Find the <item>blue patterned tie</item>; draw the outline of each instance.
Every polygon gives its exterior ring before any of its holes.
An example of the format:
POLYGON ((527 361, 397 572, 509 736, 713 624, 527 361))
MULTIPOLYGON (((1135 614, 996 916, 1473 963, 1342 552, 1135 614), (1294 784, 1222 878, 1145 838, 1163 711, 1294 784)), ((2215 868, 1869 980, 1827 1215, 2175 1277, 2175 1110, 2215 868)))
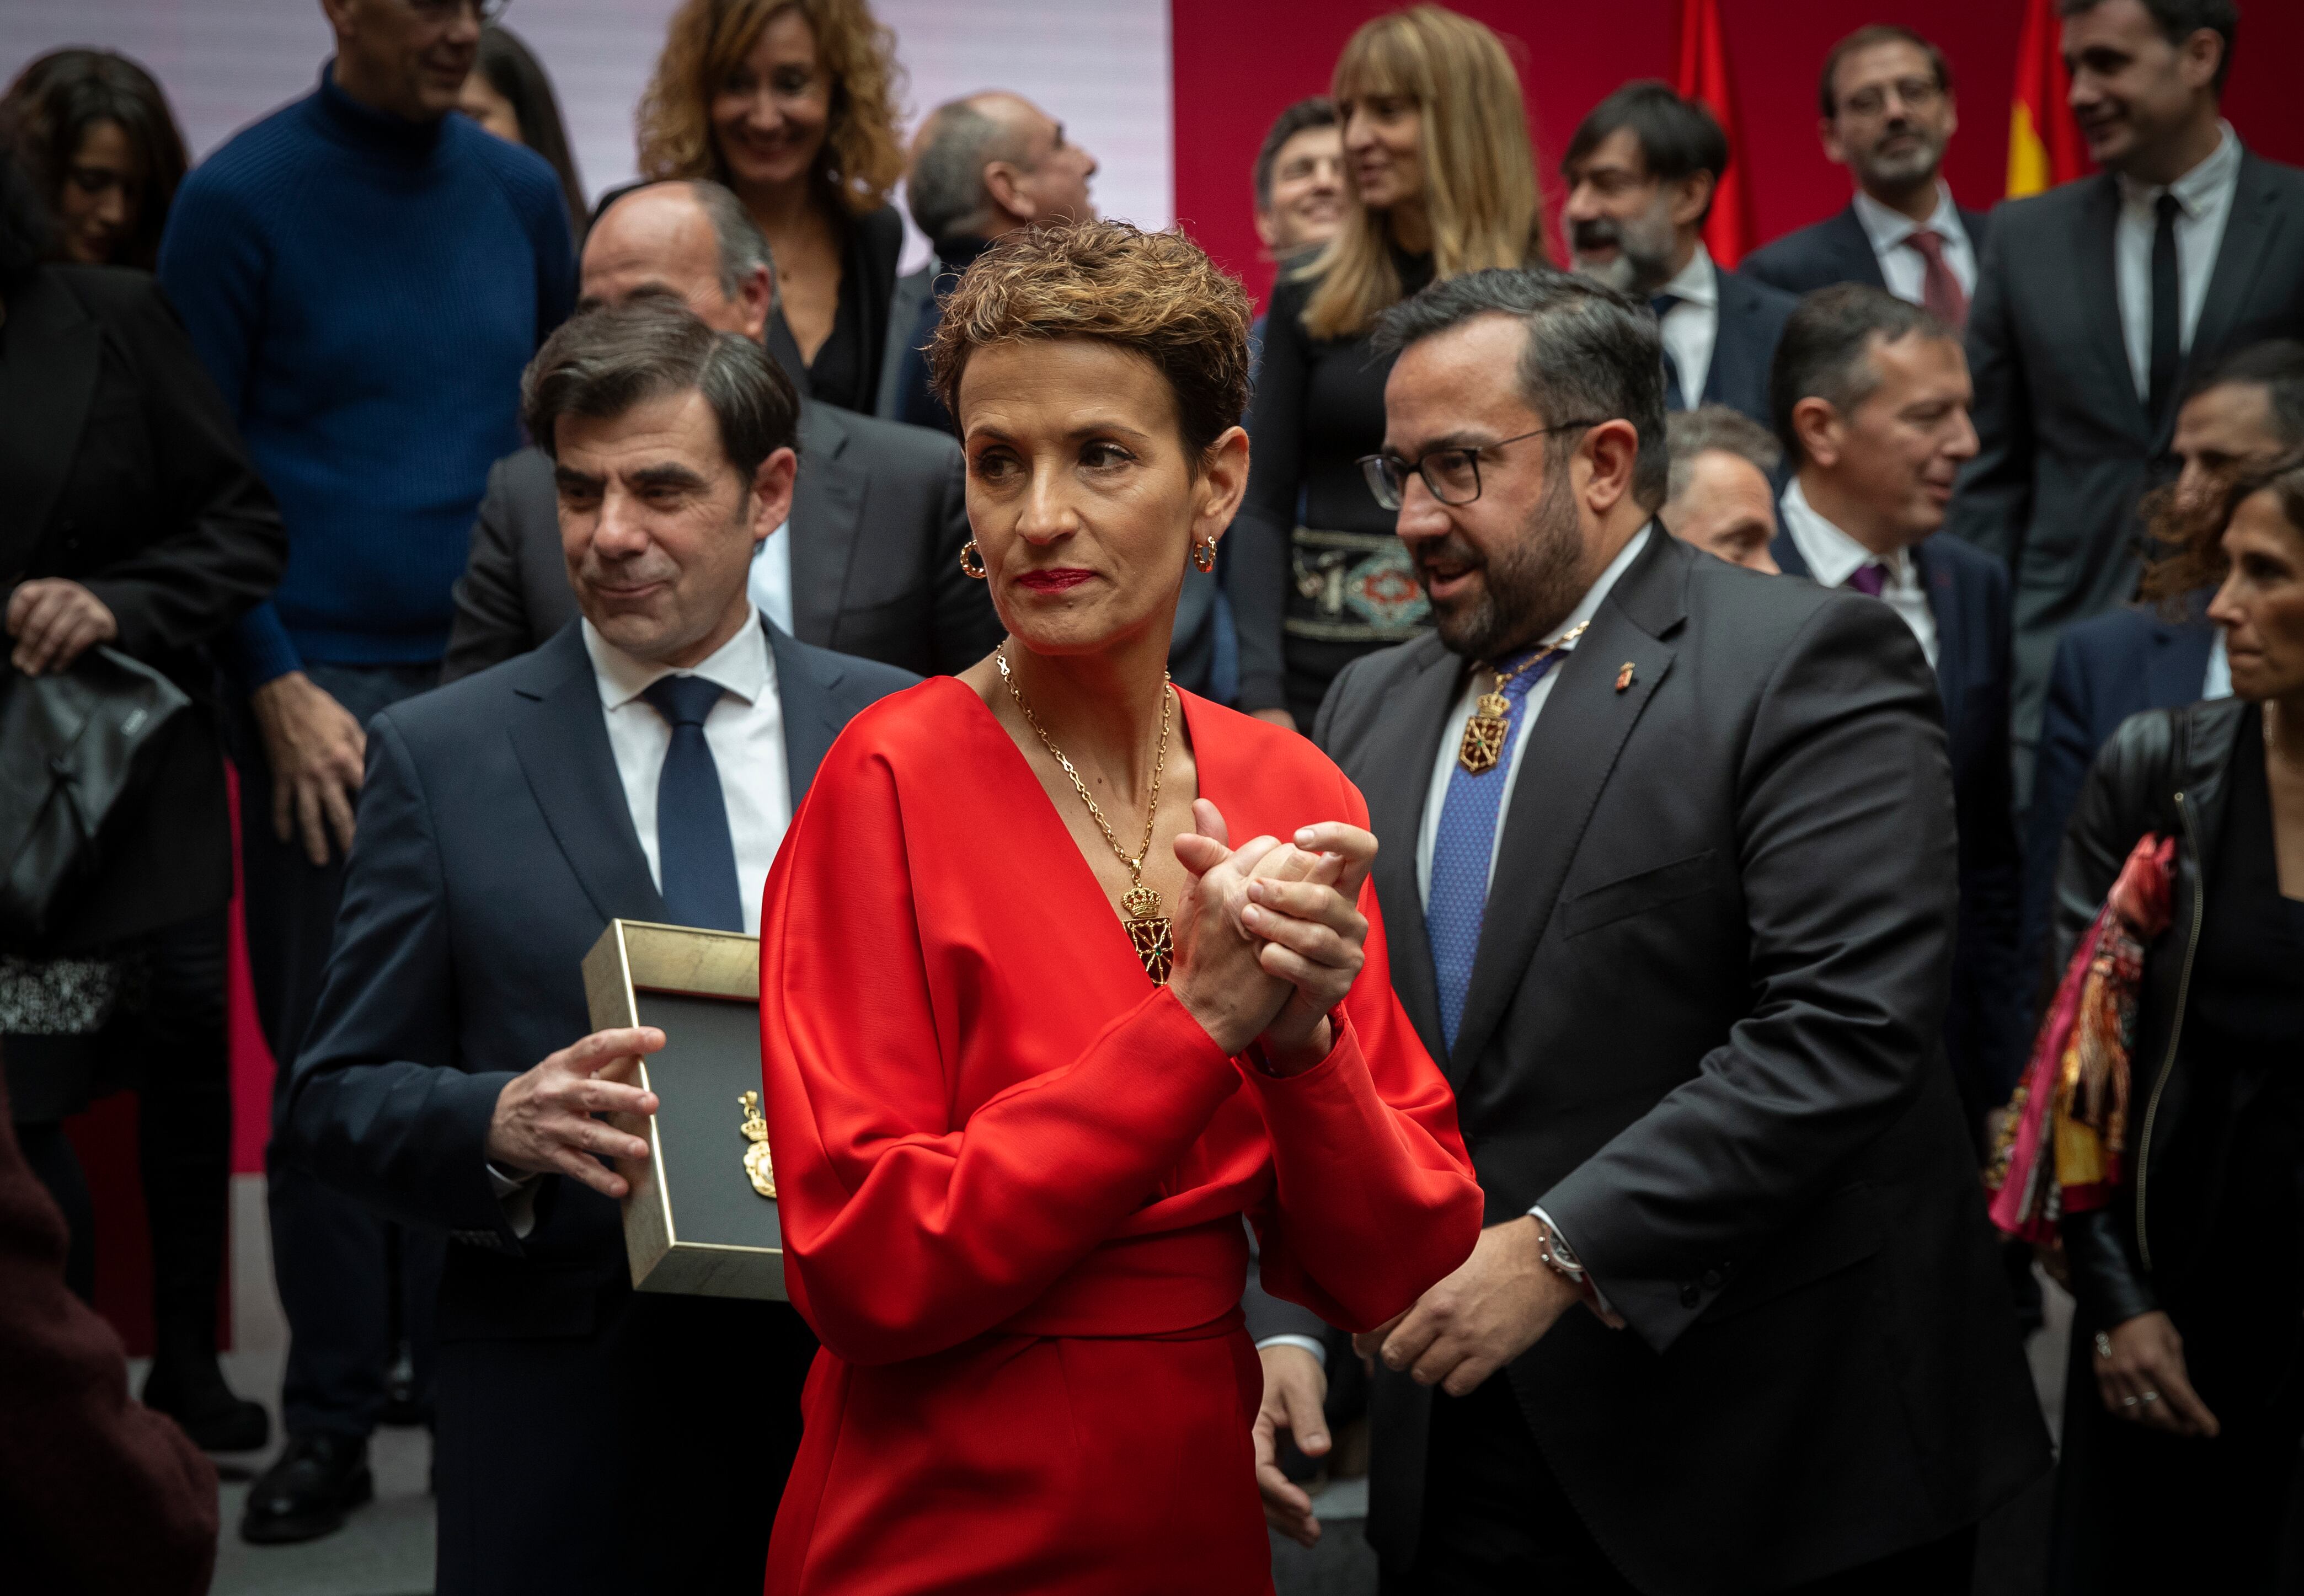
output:
MULTIPOLYGON (((1666 411, 1681 411, 1688 408, 1676 360, 1667 344, 1661 346, 1665 393, 1666 411)), ((1666 292, 1654 295, 1648 302, 1661 329, 1661 324, 1672 308, 1682 302, 1679 295, 1666 292)))
POLYGON ((672 737, 659 775, 656 812, 659 869, 666 913, 674 925, 742 933, 744 921, 732 836, 719 773, 704 730, 705 720, 724 692, 716 682, 694 675, 662 677, 640 695, 671 724, 672 737))
MULTIPOLYGON (((1453 1053, 1479 943, 1502 799, 1528 695, 1546 673, 1567 655, 1563 648, 1509 679, 1503 689, 1509 706, 1501 754, 1492 767, 1477 775, 1466 770, 1459 759, 1453 766, 1435 844, 1426 913, 1427 935, 1436 965, 1444 1048, 1453 1053)), ((1505 675, 1537 649, 1495 663, 1495 671, 1505 675)))

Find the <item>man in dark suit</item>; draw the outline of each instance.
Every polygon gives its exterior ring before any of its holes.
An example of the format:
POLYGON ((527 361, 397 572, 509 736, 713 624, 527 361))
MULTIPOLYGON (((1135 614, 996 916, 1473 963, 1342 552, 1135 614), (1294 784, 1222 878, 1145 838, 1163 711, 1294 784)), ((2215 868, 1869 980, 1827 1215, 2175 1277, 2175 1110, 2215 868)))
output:
POLYGON ((1885 600, 1904 621, 1931 663, 1942 702, 1954 796, 1959 864, 1959 914, 1944 1042, 1972 1133, 1980 1131, 1986 1111, 2004 1103, 2022 1064, 2029 1018, 2018 955, 2020 870, 2009 754, 2010 599, 2005 569, 1971 546, 1938 536, 1960 469, 1978 447, 1968 412, 1971 389, 1957 334, 1927 312, 1873 288, 1844 283, 1817 291, 1794 312, 1779 348, 1773 387, 1780 431, 1797 464, 1783 499, 1775 558, 1783 572, 1885 600))
MULTIPOLYGON (((2134 714, 2231 696, 2231 680, 2221 633, 2206 617, 2207 590, 2185 595, 2175 615, 2155 604, 2123 607, 2070 627, 2059 640, 2048 686, 2027 828, 2023 968, 2037 977, 2046 948, 2055 872, 2066 826, 2090 764, 2121 722, 2134 714)), ((2283 338, 2233 351, 2204 374, 2180 409, 2171 448, 2181 469, 2167 497, 2167 511, 2181 519, 2196 513, 2238 476, 2304 452, 2304 342, 2283 338)))
POLYGON ((1402 350, 1386 387, 1385 471, 1398 487, 1399 528, 1434 604, 1435 635, 1355 662, 1334 683, 1314 734, 1368 798, 1394 982, 1410 1018, 1450 1078, 1490 1213, 1471 1260, 1375 1336, 1370 1534, 1390 1592, 1964 1590, 1977 1521, 2046 1467, 2046 1440, 2012 1326, 1939 1032, 1956 915, 1954 805, 1936 686, 1912 633, 1881 604, 1709 560, 1655 524, 1666 478, 1656 334, 1634 300, 1542 269, 1472 274, 1433 286, 1386 316, 1380 336, 1402 350))
MULTIPOLYGON (((925 674, 950 672, 980 659, 1003 634, 982 584, 968 579, 958 561, 969 534, 959 450, 949 438, 802 400, 799 431, 800 470, 788 525, 773 532, 752 567, 752 595, 765 614, 799 639, 925 674)), ((628 190, 600 213, 587 237, 580 267, 583 303, 618 303, 643 291, 675 295, 713 327, 760 341, 775 296, 768 248, 740 201, 717 183, 669 182, 628 190)), ((455 587, 455 616, 442 679, 450 681, 541 645, 576 613, 560 546, 551 460, 533 445, 496 463, 472 534, 468 568, 455 587)))
POLYGON ((1797 296, 1841 282, 1869 285, 1923 307, 1956 330, 1963 326, 1988 225, 1986 215, 1958 207, 1939 173, 1957 119, 1949 63, 1936 45, 1909 29, 1885 24, 1863 27, 1834 47, 1820 75, 1820 133, 1826 157, 1848 168, 1858 187, 1851 206, 1827 219, 1784 236, 1744 258, 1739 271, 1797 296))
POLYGON ((656 1099, 603 1069, 664 1044, 660 1031, 590 1032, 580 961, 612 917, 756 931, 762 888, 782 834, 825 752, 851 714, 913 677, 798 642, 762 617, 746 592, 754 550, 789 511, 797 396, 758 343, 715 331, 662 295, 577 316, 541 350, 524 384, 524 421, 554 459, 566 563, 582 614, 538 650, 388 710, 370 723, 368 771, 337 935, 314 1023, 288 1086, 277 1136, 287 1155, 352 1199, 450 1237, 437 1308, 438 1590, 446 1596, 660 1590, 755 1595, 778 1495, 799 1436, 798 1392, 814 1343, 788 1305, 632 1292, 616 1200, 626 1189, 600 1155, 646 1156, 648 1145, 591 1116, 655 1111, 656 1099))
POLYGON ((1725 137, 1707 109, 1654 80, 1631 83, 1605 98, 1577 128, 1562 165, 1571 192, 1563 212, 1575 269, 1647 302, 1660 321, 1667 410, 1723 402, 1766 425, 1768 375, 1777 339, 1795 300, 1775 289, 1717 266, 1702 241, 1702 229, 1730 156, 1725 137))
POLYGON ((2066 0, 2063 49, 2071 72, 2071 104, 2102 173, 1996 211, 1967 333, 1981 451, 1965 473, 1949 529, 2003 560, 2014 576, 2020 791, 2026 792, 2055 641, 2064 627, 2130 599, 2139 573, 2139 495, 2174 474, 2170 451, 2179 393, 2226 351, 2269 338, 2304 335, 2304 173, 2249 153, 2217 113, 2236 17, 2232 0, 2066 0))

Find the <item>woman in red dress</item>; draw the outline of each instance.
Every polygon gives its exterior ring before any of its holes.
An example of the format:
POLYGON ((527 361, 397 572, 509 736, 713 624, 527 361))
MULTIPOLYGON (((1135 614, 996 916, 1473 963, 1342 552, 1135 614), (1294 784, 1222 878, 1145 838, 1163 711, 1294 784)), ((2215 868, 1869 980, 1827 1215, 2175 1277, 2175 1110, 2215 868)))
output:
POLYGON ((1250 1451, 1262 1376, 1238 1311, 1247 1254, 1243 1213, 1258 1230, 1265 1286, 1355 1330, 1384 1322, 1469 1255, 1482 1214, 1447 1089, 1394 1000, 1368 867, 1375 850, 1360 796, 1309 741, 1170 688, 1164 667, 1186 561, 1209 562, 1245 485, 1246 299, 1189 241, 1104 222, 1015 235, 971 267, 947 305, 932 359, 964 438, 972 541, 964 564, 988 581, 1010 637, 992 659, 884 701, 851 723, 822 764, 770 877, 761 933, 766 1095, 792 1297, 825 1344, 805 1391, 806 1434, 774 1530, 771 1593, 1268 1592, 1269 1554, 1250 1451))

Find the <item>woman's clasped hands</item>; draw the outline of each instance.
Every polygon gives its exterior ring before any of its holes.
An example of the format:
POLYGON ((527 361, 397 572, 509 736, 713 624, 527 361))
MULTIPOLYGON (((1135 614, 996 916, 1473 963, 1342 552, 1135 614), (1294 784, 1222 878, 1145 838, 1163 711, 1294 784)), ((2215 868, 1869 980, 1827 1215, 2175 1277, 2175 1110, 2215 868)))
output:
POLYGON ((1260 1043, 1265 1062, 1275 1073, 1293 1075, 1319 1062, 1334 1045, 1328 1015, 1344 997, 1363 964, 1368 922, 1356 905, 1378 846, 1370 832, 1341 822, 1300 828, 1289 841, 1262 835, 1232 849, 1225 821, 1215 804, 1201 798, 1192 806, 1196 830, 1175 839, 1175 856, 1194 879, 1174 916, 1174 961, 1170 983, 1176 996, 1227 1052, 1238 1054, 1260 1043))

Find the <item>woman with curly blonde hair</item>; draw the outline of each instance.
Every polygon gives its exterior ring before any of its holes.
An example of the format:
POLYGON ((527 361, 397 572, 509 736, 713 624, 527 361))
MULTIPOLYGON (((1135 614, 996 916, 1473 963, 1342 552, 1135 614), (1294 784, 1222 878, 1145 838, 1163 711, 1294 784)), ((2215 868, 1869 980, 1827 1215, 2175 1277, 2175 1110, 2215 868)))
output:
POLYGON ((885 349, 902 224, 886 198, 904 170, 894 103, 902 81, 891 32, 877 21, 865 0, 687 0, 670 23, 667 41, 637 113, 640 169, 647 180, 711 178, 734 190, 762 230, 773 256, 780 300, 767 331, 770 350, 808 396, 868 414, 873 408, 885 349))

